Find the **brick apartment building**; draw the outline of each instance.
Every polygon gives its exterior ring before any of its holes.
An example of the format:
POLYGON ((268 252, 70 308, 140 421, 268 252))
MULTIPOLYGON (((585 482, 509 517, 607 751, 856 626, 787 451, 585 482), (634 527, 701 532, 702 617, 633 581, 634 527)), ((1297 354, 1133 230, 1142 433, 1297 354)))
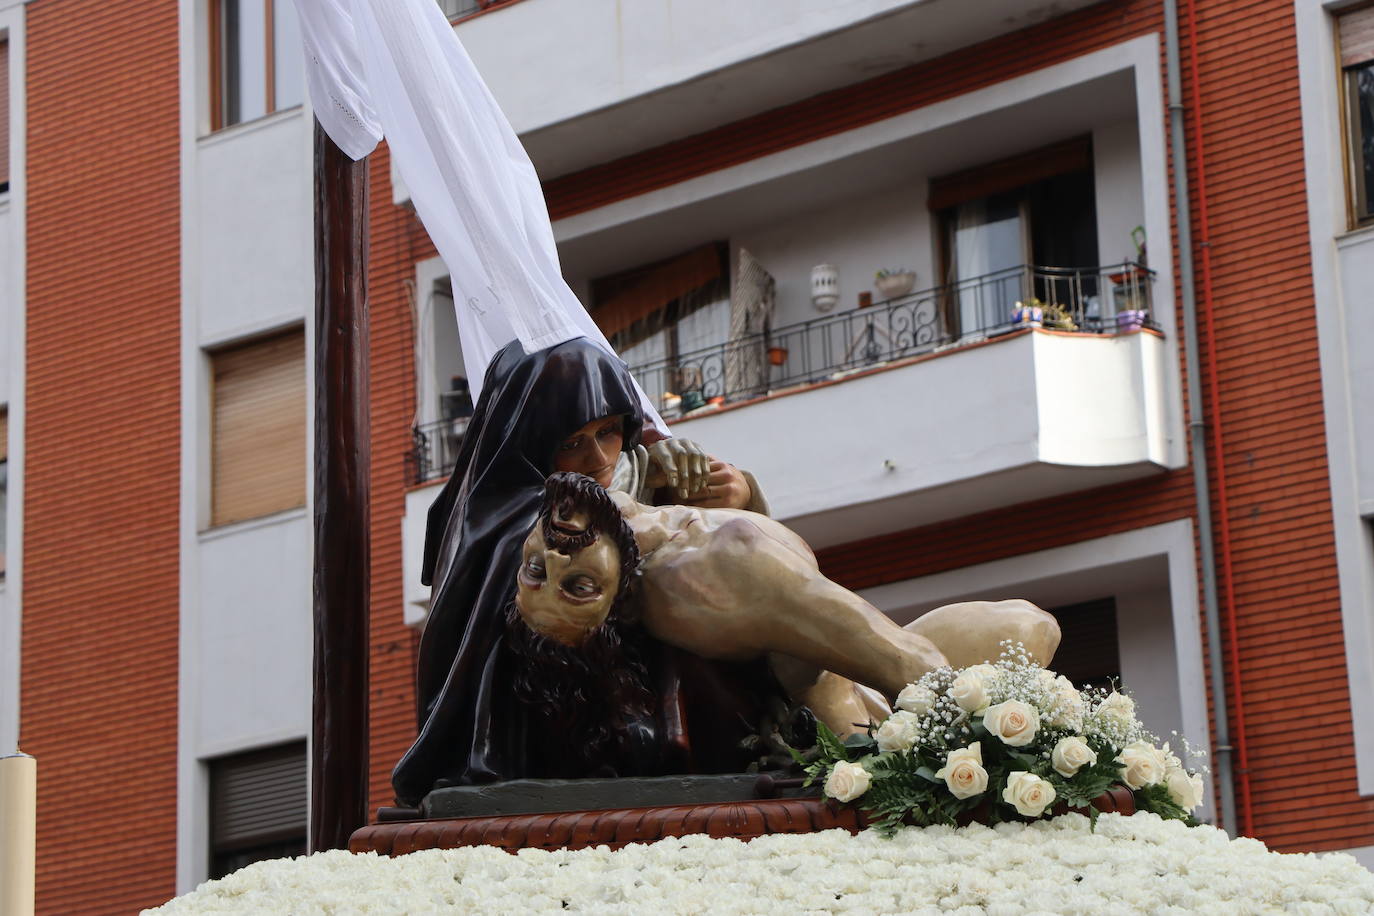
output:
MULTIPOLYGON (((1266 2, 851 0, 845 3, 614 0, 443 1, 542 175, 566 276, 681 434, 758 475, 778 516, 814 543, 826 573, 902 621, 949 600, 1025 596, 1059 613, 1067 635, 1059 667, 1081 679, 1122 678, 1155 730, 1213 742, 1225 711, 1234 827, 1282 850, 1352 850, 1374 865, 1374 730, 1374 636, 1374 324, 1358 318, 1374 292, 1374 6, 1308 0, 1266 2), (721 354, 742 301, 772 302, 768 322, 750 327, 748 368, 727 368, 721 354), (910 288, 882 291, 875 272, 915 272, 910 288), (1016 309, 1034 296, 1046 307, 1036 328, 1016 309)), ((311 131, 290 0, 0 1, 0 753, 17 746, 40 759, 38 906, 47 913, 123 911, 157 903, 255 857, 288 854, 303 845, 310 647, 308 437, 312 265, 311 131)), ((465 411, 450 284, 381 147, 371 158, 372 807, 390 803, 389 769, 413 736, 412 667, 427 597, 417 578, 423 518, 461 435, 465 411)))

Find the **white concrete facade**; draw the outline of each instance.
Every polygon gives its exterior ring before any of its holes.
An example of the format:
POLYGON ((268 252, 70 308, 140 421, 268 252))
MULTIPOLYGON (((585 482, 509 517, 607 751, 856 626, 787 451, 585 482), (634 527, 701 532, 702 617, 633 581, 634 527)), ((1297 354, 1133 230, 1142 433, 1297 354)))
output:
POLYGON ((1374 330, 1368 316, 1374 288, 1374 226, 1352 230, 1348 216, 1347 177, 1351 168, 1346 155, 1334 13, 1353 4, 1295 0, 1309 226, 1333 517, 1359 790, 1362 795, 1374 794, 1374 731, 1365 726, 1374 719, 1374 330))
POLYGON ((208 759, 308 737, 310 719, 311 551, 308 507, 218 528, 210 527, 210 412, 212 391, 209 352, 215 348, 302 324, 307 326, 307 368, 312 365, 309 320, 313 313, 312 114, 299 106, 210 134, 207 6, 183 0, 180 12, 182 237, 182 422, 177 891, 185 893, 207 877, 209 862, 208 759))
POLYGON ((23 556, 23 532, 26 299, 26 181, 25 5, 17 0, 0 0, 0 39, 8 42, 9 124, 9 190, 0 195, 0 406, 8 412, 7 473, 7 510, 0 522, 5 528, 5 575, 0 580, 0 756, 18 749, 20 708, 23 556))

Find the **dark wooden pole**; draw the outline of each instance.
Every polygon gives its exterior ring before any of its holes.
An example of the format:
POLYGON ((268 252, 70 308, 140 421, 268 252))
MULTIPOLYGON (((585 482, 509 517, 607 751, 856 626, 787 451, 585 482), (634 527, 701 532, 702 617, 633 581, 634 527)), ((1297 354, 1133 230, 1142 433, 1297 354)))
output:
POLYGON ((368 637, 370 562, 369 488, 370 454, 367 285, 368 229, 368 161, 354 162, 335 145, 316 122, 314 145, 316 307, 315 311, 314 520, 313 609, 314 632, 310 831, 310 851, 347 847, 351 832, 367 824, 368 746, 368 637))

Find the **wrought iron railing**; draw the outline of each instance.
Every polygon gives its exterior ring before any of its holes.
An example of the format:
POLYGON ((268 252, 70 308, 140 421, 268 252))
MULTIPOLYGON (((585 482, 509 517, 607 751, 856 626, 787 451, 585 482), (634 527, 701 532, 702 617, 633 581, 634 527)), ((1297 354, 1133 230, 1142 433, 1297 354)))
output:
POLYGON ((1108 267, 1082 268, 1018 267, 898 297, 871 306, 833 314, 631 368, 633 374, 668 420, 707 407, 763 396, 777 390, 835 379, 853 372, 948 347, 975 342, 1033 325, 1088 334, 1105 334, 1128 328, 1153 327, 1151 293, 1153 273, 1138 264, 1128 263, 1108 267))
POLYGON ((468 418, 450 418, 412 427, 412 446, 406 457, 408 482, 417 484, 448 475, 454 467, 468 422, 468 418))
MULTIPOLYGON (((1084 334, 1106 334, 1142 327, 1158 329, 1152 319, 1153 271, 1129 262, 1108 267, 1072 268, 1022 266, 897 297, 868 307, 832 314, 646 364, 630 366, 632 373, 668 420, 713 406, 761 397, 778 390, 835 379, 882 364, 1002 335, 1031 325, 1084 334)), ((416 484, 448 474, 454 465, 467 419, 450 419, 415 427, 413 452, 408 456, 410 479, 416 484)))

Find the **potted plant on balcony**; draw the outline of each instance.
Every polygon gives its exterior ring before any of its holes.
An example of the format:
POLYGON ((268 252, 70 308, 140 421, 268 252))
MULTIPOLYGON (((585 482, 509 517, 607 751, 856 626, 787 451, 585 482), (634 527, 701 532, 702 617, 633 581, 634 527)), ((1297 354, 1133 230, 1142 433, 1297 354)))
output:
POLYGON ((781 366, 786 362, 788 355, 788 349, 777 345, 767 347, 767 358, 769 363, 774 366, 781 366))
POLYGON ((1057 303, 1052 303, 1043 307, 1043 327, 1050 329, 1069 331, 1074 331, 1079 328, 1068 309, 1057 303))
POLYGON ((1033 297, 1023 302, 1018 300, 1012 313, 1012 322, 1019 326, 1034 327, 1041 327, 1044 317, 1044 306, 1040 299, 1033 297))
POLYGON ((911 292, 915 285, 916 275, 914 271, 906 268, 882 269, 877 271, 875 275, 875 285, 885 300, 903 296, 911 292))

